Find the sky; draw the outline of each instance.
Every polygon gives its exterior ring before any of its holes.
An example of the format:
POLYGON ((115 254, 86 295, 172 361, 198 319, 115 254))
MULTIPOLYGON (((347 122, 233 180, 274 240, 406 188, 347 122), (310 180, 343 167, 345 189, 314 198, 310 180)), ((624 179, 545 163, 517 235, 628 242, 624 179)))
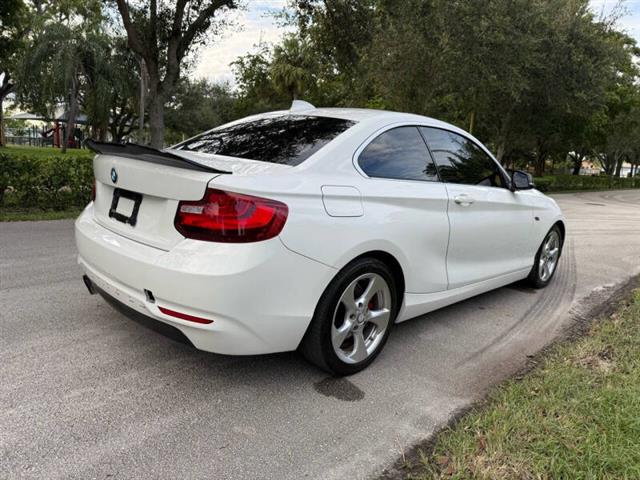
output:
POLYGON ((282 10, 286 6, 287 0, 246 0, 247 8, 233 12, 230 16, 234 21, 236 28, 229 28, 215 44, 201 48, 198 54, 196 64, 191 76, 195 78, 206 78, 213 81, 234 83, 234 76, 230 64, 240 56, 257 50, 256 46, 261 42, 277 43, 288 30, 279 25, 277 20, 272 15, 282 10))
MULTIPOLYGON (((231 16, 235 21, 236 27, 225 32, 223 36, 214 43, 201 48, 197 55, 195 65, 190 75, 194 78, 206 78, 212 81, 221 82, 227 81, 234 85, 234 77, 230 64, 240 56, 257 50, 256 45, 261 42, 276 43, 280 40, 287 30, 278 24, 277 20, 273 18, 272 14, 281 10, 287 4, 286 0, 246 0, 247 9, 234 12, 231 16)), ((620 20, 620 27, 640 42, 640 0, 625 0, 625 7, 628 14, 620 20)), ((598 14, 603 11, 607 14, 617 4, 619 0, 591 0, 592 9, 598 14)))

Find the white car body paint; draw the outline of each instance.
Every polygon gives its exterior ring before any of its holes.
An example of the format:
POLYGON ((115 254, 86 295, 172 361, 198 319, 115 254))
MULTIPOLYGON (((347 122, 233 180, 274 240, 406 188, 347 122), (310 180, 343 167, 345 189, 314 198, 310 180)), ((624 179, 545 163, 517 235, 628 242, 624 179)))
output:
POLYGON ((483 145, 464 131, 443 122, 416 115, 356 109, 315 109, 304 106, 304 111, 274 112, 237 121, 232 124, 287 113, 354 120, 356 124, 296 167, 187 151, 166 150, 232 174, 221 174, 189 170, 110 155, 95 156, 96 196, 75 223, 79 262, 88 277, 104 292, 144 315, 172 325, 182 331, 197 348, 223 354, 256 354, 293 350, 298 346, 309 324, 321 294, 339 271, 355 258, 373 251, 389 254, 400 264, 404 279, 403 301, 397 323, 527 277, 537 250, 550 227, 564 219, 556 203, 536 190, 513 191, 503 188, 420 181, 369 178, 358 166, 358 154, 382 132, 400 126, 430 126, 455 132, 475 142, 490 155, 483 145), (179 200, 200 200, 208 187, 281 201, 288 206, 288 217, 279 237, 252 243, 217 243, 184 238, 173 225, 179 200), (108 216, 115 186, 143 194, 137 224, 133 227, 108 216), (158 306, 213 320, 211 324, 198 324, 163 314, 158 306), (116 185, 109 177, 112 167, 119 173, 116 185), (145 295, 145 290, 153 292, 153 303, 145 295))

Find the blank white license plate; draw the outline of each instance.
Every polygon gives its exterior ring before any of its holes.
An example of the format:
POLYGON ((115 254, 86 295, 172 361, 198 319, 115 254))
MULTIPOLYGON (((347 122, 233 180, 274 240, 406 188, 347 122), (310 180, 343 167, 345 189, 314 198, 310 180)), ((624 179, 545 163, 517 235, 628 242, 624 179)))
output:
POLYGON ((124 197, 120 197, 117 205, 116 212, 127 217, 131 217, 135 204, 134 200, 124 197))
POLYGON ((138 212, 142 199, 142 194, 128 191, 117 188, 114 191, 110 210, 109 211, 109 217, 121 222, 129 224, 133 227, 136 225, 138 212))

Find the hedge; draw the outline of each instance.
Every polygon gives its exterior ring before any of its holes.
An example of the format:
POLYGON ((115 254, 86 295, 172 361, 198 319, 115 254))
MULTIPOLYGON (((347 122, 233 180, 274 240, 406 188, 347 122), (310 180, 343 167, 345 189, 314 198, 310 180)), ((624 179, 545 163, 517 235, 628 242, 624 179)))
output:
MULTIPOLYGON (((61 210, 84 207, 90 200, 93 178, 92 159, 86 154, 68 153, 64 156, 56 152, 51 156, 31 155, 25 148, 25 152, 0 151, 0 207, 10 209, 19 209, 38 208, 44 210, 61 210)), ((589 176, 557 175, 534 178, 536 186, 542 192, 585 190, 601 190, 631 188, 640 188, 640 177, 630 178, 616 178, 605 176, 589 176)))
POLYGON ((57 154, 47 158, 25 154, 8 154, 0 151, 0 207, 21 209, 36 208, 44 210, 63 210, 75 207, 83 207, 90 201, 93 179, 93 173, 92 160, 85 155, 80 156, 71 154, 63 155, 57 154))
POLYGON ((617 189, 640 188, 640 177, 626 178, 603 176, 585 176, 563 175, 553 175, 555 176, 535 177, 534 182, 537 189, 543 192, 574 191, 581 190, 602 190, 617 189))

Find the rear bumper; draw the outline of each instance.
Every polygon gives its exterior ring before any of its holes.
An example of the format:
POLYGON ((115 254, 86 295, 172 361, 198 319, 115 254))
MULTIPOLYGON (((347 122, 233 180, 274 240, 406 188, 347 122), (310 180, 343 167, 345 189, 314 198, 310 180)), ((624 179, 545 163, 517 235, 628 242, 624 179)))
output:
POLYGON ((225 244, 187 240, 166 251, 139 243, 112 232, 94 221, 92 204, 76 220, 75 230, 79 264, 93 283, 110 297, 139 313, 178 328, 196 348, 222 354, 241 355, 270 353, 295 349, 304 335, 320 295, 335 273, 334 269, 288 250, 278 238, 260 242, 244 244, 225 244), (159 307, 214 321, 209 324, 200 324, 166 315, 160 311, 159 307), (155 301, 148 300, 144 290, 152 292, 155 301))
POLYGON ((87 285, 91 294, 99 294, 104 300, 121 313, 130 319, 150 329, 176 341, 186 344, 192 347, 194 346, 187 337, 179 329, 172 325, 158 320, 131 308, 102 290, 85 275, 84 274, 83 279, 87 285))

